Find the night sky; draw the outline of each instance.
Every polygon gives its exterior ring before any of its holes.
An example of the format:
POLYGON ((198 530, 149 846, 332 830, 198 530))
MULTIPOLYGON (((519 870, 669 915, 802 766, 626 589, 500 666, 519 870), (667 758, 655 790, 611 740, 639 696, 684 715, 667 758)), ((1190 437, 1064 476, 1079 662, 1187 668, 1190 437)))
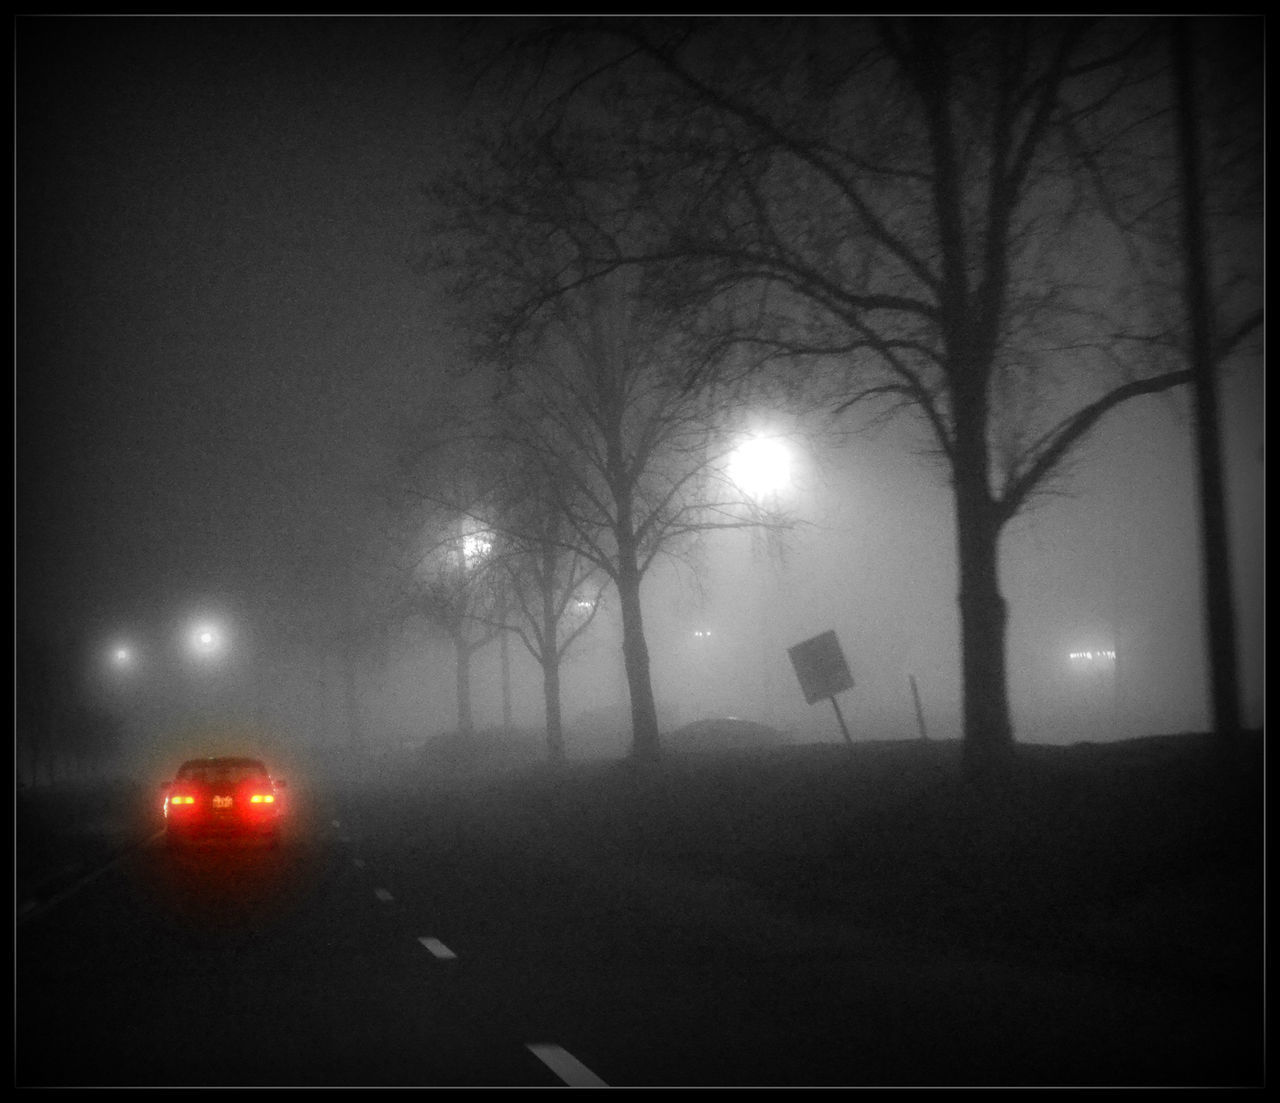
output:
POLYGON ((439 87, 439 49, 433 23, 400 22, 393 31, 362 20, 25 20, 18 39, 18 408, 21 546, 40 551, 22 588, 24 600, 52 604, 73 619, 128 616, 137 604, 304 575, 385 458, 391 420, 414 393, 414 378, 435 373, 437 355, 424 283, 408 269, 420 208, 417 189, 431 171, 450 99, 439 87))
MULTIPOLYGON (((138 625, 154 628, 192 602, 229 601, 243 609, 312 600, 362 517, 411 412, 428 402, 453 348, 439 294, 412 267, 425 211, 419 189, 450 156, 452 129, 467 101, 467 74, 455 63, 459 20, 96 18, 21 19, 17 25, 16 312, 17 599, 20 618, 102 640, 138 625)), ((1188 396, 1150 399, 1112 419, 1081 456, 1068 489, 1013 525, 1005 542, 1004 584, 1012 609, 1010 664, 1021 735, 1033 736, 1068 649, 1125 642, 1132 655, 1128 733, 1201 727, 1206 721, 1188 396)), ((796 536, 788 572, 769 574, 758 601, 778 603, 770 613, 733 611, 768 629, 772 650, 836 627, 860 684, 849 711, 868 723, 899 708, 902 671, 918 673, 942 735, 958 704, 954 539, 945 481, 893 429, 857 439, 808 479, 804 508, 816 526, 796 536)), ((1261 369, 1246 363, 1224 389, 1247 721, 1259 723, 1261 702, 1262 460, 1261 369)), ((650 627, 659 697, 677 696, 689 621, 682 583, 654 581, 650 627)), ((767 577, 741 546, 723 548, 721 572, 705 586, 708 618, 729 615, 717 602, 742 577, 767 577)), ((726 711, 744 698, 732 689, 684 709, 726 711)), ((786 684, 787 708, 760 706, 789 723, 798 694, 786 684)))

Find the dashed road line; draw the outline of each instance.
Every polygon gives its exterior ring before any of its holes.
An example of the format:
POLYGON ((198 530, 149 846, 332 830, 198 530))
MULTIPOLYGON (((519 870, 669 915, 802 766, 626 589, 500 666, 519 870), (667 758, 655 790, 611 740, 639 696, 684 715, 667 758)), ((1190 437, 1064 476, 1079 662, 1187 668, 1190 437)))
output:
MULTIPOLYGON (((527 1043, 526 1048, 545 1065, 565 1084, 572 1087, 608 1087, 607 1083, 561 1046, 545 1043, 527 1043)), ((438 939, 419 935, 418 942, 439 960, 457 960, 457 955, 438 939)), ((393 896, 386 888, 375 888, 375 895, 383 904, 395 901, 393 896)), ((364 869, 366 863, 359 857, 353 859, 353 866, 364 869)), ((332 820, 333 828, 340 829, 340 821, 332 820)), ((348 838, 344 836, 340 841, 347 842, 348 838)))
POLYGON ((525 1047, 540 1060, 567 1085, 573 1087, 606 1087, 609 1085, 560 1046, 552 1044, 530 1043, 525 1047))
POLYGON ((452 960, 457 958, 457 955, 439 940, 434 938, 419 936, 418 941, 437 958, 443 960, 452 960))

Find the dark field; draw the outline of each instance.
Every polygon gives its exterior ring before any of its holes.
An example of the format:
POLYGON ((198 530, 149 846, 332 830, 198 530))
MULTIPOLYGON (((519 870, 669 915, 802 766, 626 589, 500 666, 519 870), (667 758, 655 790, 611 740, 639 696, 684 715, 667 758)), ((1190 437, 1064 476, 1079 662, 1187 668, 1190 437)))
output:
POLYGON ((1093 745, 1019 747, 1017 771, 1005 786, 983 795, 960 779, 958 743, 894 742, 790 747, 751 754, 674 757, 656 771, 639 771, 627 764, 578 765, 559 778, 540 771, 468 780, 453 799, 468 804, 474 830, 508 835, 536 857, 547 853, 613 870, 615 876, 653 878, 656 893, 669 883, 723 894, 730 912, 745 898, 776 915, 822 924, 851 924, 915 940, 1147 979, 1258 990, 1262 979, 1263 890, 1262 738, 1251 736, 1245 764, 1225 775, 1217 769, 1205 736, 1181 735, 1093 745))

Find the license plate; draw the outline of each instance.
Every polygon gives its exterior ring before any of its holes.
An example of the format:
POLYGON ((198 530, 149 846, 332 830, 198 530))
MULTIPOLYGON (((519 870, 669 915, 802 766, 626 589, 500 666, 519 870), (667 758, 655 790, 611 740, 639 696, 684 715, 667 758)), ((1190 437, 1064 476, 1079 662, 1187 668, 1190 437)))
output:
POLYGON ((232 807, 233 799, 231 796, 215 796, 213 799, 213 807, 216 808, 226 809, 232 807))

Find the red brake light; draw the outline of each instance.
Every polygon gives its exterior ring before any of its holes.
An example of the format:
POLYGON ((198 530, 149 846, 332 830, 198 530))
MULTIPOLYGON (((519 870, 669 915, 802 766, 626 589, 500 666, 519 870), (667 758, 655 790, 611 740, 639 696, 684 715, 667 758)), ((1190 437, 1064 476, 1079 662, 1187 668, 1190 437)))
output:
POLYGON ((195 799, 193 796, 184 794, 178 795, 170 795, 169 800, 170 804, 193 804, 195 799))
POLYGON ((274 795, 270 794, 262 794, 253 794, 250 798, 250 803, 274 803, 274 795))

